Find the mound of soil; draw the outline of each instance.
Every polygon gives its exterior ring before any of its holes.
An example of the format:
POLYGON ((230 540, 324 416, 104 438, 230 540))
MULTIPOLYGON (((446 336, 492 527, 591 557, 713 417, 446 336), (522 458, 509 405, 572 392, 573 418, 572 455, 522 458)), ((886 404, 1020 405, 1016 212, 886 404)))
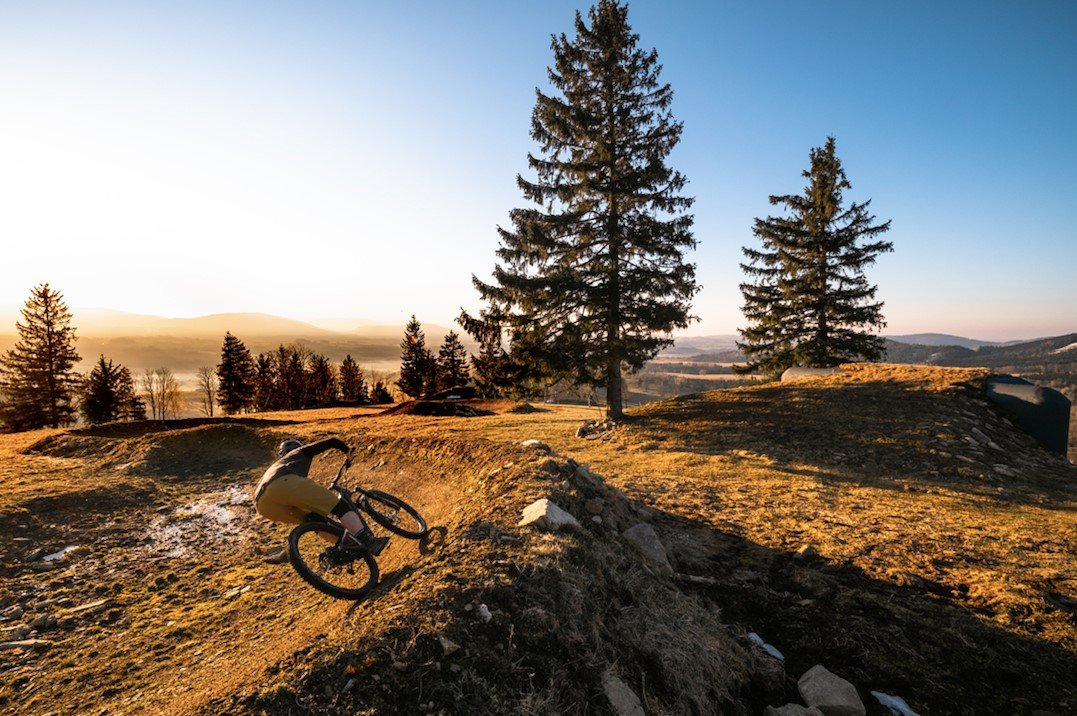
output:
POLYGON ((549 412, 547 409, 539 408, 527 402, 522 402, 505 411, 508 413, 517 414, 529 414, 543 412, 549 412))
POLYGON ((419 400, 400 403, 386 410, 378 415, 408 415, 442 417, 462 417, 467 418, 494 415, 492 411, 470 405, 466 401, 419 400))

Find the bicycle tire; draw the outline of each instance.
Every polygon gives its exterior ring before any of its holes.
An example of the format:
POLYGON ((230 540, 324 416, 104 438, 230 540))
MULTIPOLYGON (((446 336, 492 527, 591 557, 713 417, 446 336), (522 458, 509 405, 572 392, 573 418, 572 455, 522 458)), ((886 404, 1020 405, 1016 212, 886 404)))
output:
POLYGON ((359 504, 378 524, 397 535, 411 539, 422 539, 429 531, 425 520, 418 511, 403 500, 391 494, 377 490, 364 491, 359 504), (398 514, 403 511, 411 520, 401 520, 398 514))
MULTIPOLYGON (((344 528, 337 522, 309 521, 301 524, 292 530, 288 538, 288 552, 289 562, 301 578, 316 589, 330 596, 341 599, 358 599, 371 590, 378 582, 379 572, 376 561, 371 554, 365 553, 345 564, 316 564, 318 570, 307 563, 313 560, 303 555, 305 550, 300 548, 300 540, 310 532, 320 532, 332 534, 339 539, 345 532, 344 528), (360 574, 357 586, 344 586, 320 575, 319 571, 329 573, 333 568, 354 576, 353 568, 358 563, 364 564, 369 574, 364 583, 360 574)), ((322 540, 316 535, 312 535, 308 540, 322 540)), ((327 545, 323 541, 322 548, 327 545)))

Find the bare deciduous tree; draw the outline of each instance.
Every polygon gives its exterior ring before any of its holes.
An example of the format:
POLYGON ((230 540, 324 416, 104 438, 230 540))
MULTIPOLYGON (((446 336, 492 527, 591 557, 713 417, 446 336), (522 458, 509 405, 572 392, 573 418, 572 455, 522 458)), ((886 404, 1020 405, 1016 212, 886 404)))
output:
POLYGON ((197 385, 200 398, 201 408, 204 414, 209 417, 213 417, 214 413, 214 403, 216 399, 218 380, 214 367, 204 366, 198 369, 197 374, 197 385))
POLYGON ((174 375, 170 369, 164 367, 151 370, 147 369, 142 376, 141 385, 146 402, 150 409, 151 418, 157 420, 177 418, 182 407, 181 403, 179 385, 174 375))

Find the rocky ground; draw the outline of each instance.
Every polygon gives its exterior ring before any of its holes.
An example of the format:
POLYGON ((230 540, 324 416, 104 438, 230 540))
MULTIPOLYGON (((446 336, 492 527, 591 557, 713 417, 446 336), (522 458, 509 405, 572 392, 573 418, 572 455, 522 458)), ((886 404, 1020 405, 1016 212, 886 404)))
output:
MULTIPOLYGON (((588 409, 485 403, 450 418, 405 411, 382 417, 355 411, 279 414, 238 421, 29 433, 0 437, 4 490, 0 502, 0 708, 12 713, 641 713, 756 713, 788 703, 819 704, 849 689, 870 713, 885 713, 885 698, 901 699, 916 713, 1069 713, 1077 703, 1075 468, 1039 448, 978 396, 976 371, 882 367, 853 367, 840 376, 690 396, 636 411, 627 422, 575 435, 583 420, 599 417, 588 409), (254 516, 248 491, 283 436, 317 438, 333 433, 363 448, 354 479, 404 496, 445 532, 425 545, 395 538, 380 560, 384 582, 368 599, 354 605, 324 597, 301 582, 288 566, 265 563, 287 534, 254 516), (580 523, 563 531, 518 525, 525 507, 546 497, 580 523)), ((337 466, 327 457, 315 465, 323 479, 337 466)))

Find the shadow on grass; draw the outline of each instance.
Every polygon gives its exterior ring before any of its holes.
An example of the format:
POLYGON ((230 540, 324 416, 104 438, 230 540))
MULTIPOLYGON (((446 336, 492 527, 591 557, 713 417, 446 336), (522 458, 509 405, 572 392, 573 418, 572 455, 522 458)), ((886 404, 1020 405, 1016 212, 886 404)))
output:
MULTIPOLYGON (((871 382, 830 386, 773 385, 748 391, 692 395, 642 412, 631 420, 633 430, 672 449, 711 456, 747 451, 774 460, 775 468, 824 480, 901 490, 910 482, 933 485, 1010 502, 1062 507, 1077 498, 1077 468, 1050 454, 1027 435, 1004 424, 996 408, 957 399, 962 393, 909 390, 892 382, 871 382), (989 432, 998 447, 973 448, 966 440, 973 428, 989 432)), ((977 395, 970 387, 964 396, 977 395)))

